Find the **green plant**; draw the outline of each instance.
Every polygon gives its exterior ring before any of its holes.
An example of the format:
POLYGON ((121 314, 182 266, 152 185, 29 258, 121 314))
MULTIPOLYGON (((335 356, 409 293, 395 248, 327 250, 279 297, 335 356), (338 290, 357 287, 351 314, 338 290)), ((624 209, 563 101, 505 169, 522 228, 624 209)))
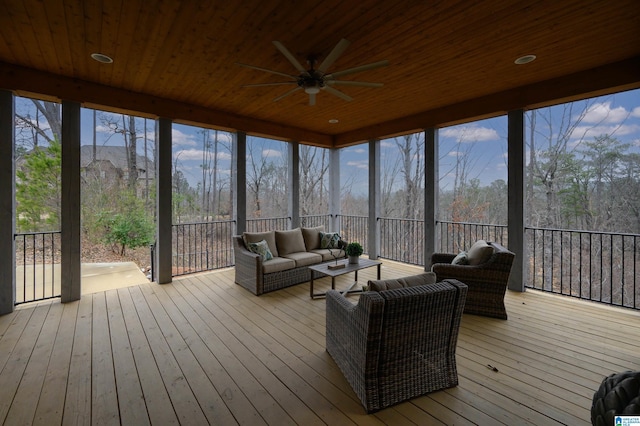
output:
POLYGON ((126 247, 135 248, 148 245, 153 241, 154 231, 154 226, 152 221, 144 215, 138 214, 140 212, 132 212, 128 214, 113 214, 109 212, 103 212, 100 217, 99 222, 104 228, 105 232, 104 239, 106 243, 119 246, 119 252, 122 257, 125 253, 126 247))
POLYGON ((352 242, 347 245, 345 249, 345 253, 349 256, 359 256, 363 254, 363 248, 361 244, 357 242, 352 242))

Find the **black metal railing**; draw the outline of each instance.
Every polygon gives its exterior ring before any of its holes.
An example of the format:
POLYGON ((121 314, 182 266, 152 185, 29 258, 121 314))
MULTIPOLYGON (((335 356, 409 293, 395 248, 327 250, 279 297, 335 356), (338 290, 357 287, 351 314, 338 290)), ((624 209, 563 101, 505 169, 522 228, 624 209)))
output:
POLYGON ((291 221, 291 217, 275 217, 273 218, 254 218, 246 220, 246 228, 247 232, 265 232, 275 230, 284 230, 289 229, 291 221))
POLYGON ((60 276, 60 263, 61 255, 60 250, 61 244, 60 239, 61 235, 60 231, 47 232, 19 233, 14 235, 16 255, 16 295, 15 304, 17 305, 29 302, 59 297, 61 293, 60 276))
POLYGON ((424 221, 408 219, 386 218, 379 218, 380 230, 380 257, 401 262, 417 265, 424 265, 424 221))
POLYGON ((234 262, 232 239, 235 221, 213 221, 207 222, 176 224, 172 225, 172 241, 173 249, 172 276, 176 276, 233 266, 234 262))
POLYGON ((339 232, 343 240, 347 242, 359 242, 363 247, 365 254, 368 254, 368 216, 342 215, 338 215, 339 221, 339 232))
POLYGON ((527 237, 528 263, 528 277, 525 287, 628 308, 640 309, 640 280, 638 276, 640 269, 640 234, 615 233, 527 227, 525 231, 527 237))
POLYGON ((327 232, 330 231, 330 221, 331 215, 326 214, 324 215, 310 215, 300 216, 300 223, 301 227, 312 227, 323 226, 327 232))
POLYGON ((507 225, 487 224, 459 222, 445 221, 437 221, 439 247, 436 247, 436 251, 448 253, 457 253, 469 248, 475 241, 482 239, 488 241, 496 242, 502 245, 506 245, 508 234, 507 225))

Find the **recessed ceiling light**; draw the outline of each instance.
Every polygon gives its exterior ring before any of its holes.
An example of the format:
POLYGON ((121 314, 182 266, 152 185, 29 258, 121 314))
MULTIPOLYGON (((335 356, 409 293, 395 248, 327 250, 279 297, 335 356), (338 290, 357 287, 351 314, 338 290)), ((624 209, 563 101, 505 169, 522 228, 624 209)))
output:
POLYGON ((93 59, 101 63, 110 64, 108 63, 113 63, 113 59, 110 57, 106 55, 99 53, 92 53, 91 56, 93 59))
POLYGON ((536 59, 536 55, 529 54, 531 55, 527 55, 517 58, 514 62, 514 63, 520 65, 529 63, 535 60, 536 59))
POLYGON ((327 121, 330 122, 328 123, 335 124, 339 122, 339 120, 337 119, 331 119, 327 121))

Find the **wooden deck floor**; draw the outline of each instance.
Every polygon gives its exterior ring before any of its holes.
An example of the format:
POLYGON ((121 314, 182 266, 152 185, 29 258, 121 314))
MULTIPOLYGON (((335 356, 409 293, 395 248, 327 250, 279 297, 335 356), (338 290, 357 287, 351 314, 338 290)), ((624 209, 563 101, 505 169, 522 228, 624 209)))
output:
MULTIPOLYGON (((508 321, 464 315, 457 350, 459 386, 418 398, 368 416, 325 349, 324 300, 309 300, 308 283, 257 298, 233 283, 233 269, 181 278, 168 285, 146 284, 87 295, 78 302, 64 304, 54 301, 19 308, 16 312, 0 317, 0 418, 4 424, 90 424, 103 425, 184 424, 311 425, 318 424, 523 425, 588 425, 592 394, 605 375, 628 369, 640 370, 640 313, 531 292, 507 294, 508 321)), ((409 274, 421 270, 385 261, 382 278, 409 274)), ((375 268, 360 272, 363 279, 375 274, 375 268)), ((329 282, 317 281, 317 290, 329 282)))

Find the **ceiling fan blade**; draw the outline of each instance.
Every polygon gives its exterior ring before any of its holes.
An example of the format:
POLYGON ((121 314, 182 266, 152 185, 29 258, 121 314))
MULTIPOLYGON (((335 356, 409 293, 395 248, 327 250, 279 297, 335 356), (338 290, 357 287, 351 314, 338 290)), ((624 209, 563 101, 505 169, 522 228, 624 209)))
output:
POLYGON ((309 104, 310 106, 314 106, 316 103, 316 95, 315 93, 311 93, 310 95, 309 93, 309 104))
POLYGON ((297 82, 293 81, 289 82, 281 82, 267 83, 247 84, 240 86, 243 87, 256 87, 271 86, 284 85, 297 84, 297 82))
POLYGON ((298 79, 294 76, 276 71, 251 65, 236 62, 236 66, 237 65, 258 70, 282 76, 295 80, 298 79))
POLYGON ((345 70, 332 73, 325 76, 328 79, 332 79, 349 74, 352 74, 374 69, 385 66, 389 64, 388 60, 385 60, 373 63, 352 68, 345 70))
POLYGON ((347 49, 351 42, 343 38, 338 43, 334 48, 318 67, 317 70, 323 73, 328 69, 343 52, 347 49))
POLYGON ((296 91, 302 89, 300 88, 302 87, 298 86, 293 89, 273 99, 273 102, 276 102, 282 99, 287 96, 288 96, 296 91))
POLYGON ((330 86, 324 86, 323 89, 330 93, 343 99, 347 101, 351 101, 354 99, 353 98, 338 90, 333 88, 330 86))
POLYGON ((349 81, 331 80, 327 80, 326 79, 325 84, 332 85, 354 86, 363 87, 371 87, 376 88, 383 87, 383 83, 362 82, 358 81, 349 81))
POLYGON ((308 72, 283 44, 278 41, 273 41, 273 43, 276 47, 289 61, 301 74, 308 74, 308 72))

